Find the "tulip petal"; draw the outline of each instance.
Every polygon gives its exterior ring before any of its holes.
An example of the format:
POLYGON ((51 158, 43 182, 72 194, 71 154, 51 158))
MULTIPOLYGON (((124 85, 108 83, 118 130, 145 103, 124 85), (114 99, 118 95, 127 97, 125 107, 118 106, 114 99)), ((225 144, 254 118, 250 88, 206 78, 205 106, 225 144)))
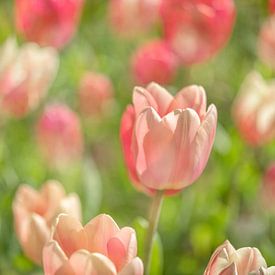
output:
POLYGON ((61 200, 59 210, 56 212, 61 213, 69 214, 75 218, 80 221, 82 220, 81 213, 82 213, 81 209, 81 205, 80 200, 77 194, 74 193, 70 194, 61 200))
POLYGON ((118 275, 143 275, 143 264, 141 260, 137 257, 136 257, 121 270, 118 275))
POLYGON ((237 268, 236 264, 234 262, 232 263, 228 266, 223 269, 218 273, 214 273, 214 272, 208 275, 214 274, 225 275, 237 275, 239 274, 237 268))
POLYGON ((86 233, 80 222, 75 218, 71 216, 64 214, 60 214, 57 219, 56 224, 54 228, 53 235, 53 239, 57 241, 64 252, 68 257, 76 251, 80 249, 86 249, 87 247, 87 238, 86 233))
POLYGON ((88 251, 84 250, 80 250, 76 252, 70 257, 69 261, 73 269, 77 275, 90 275, 94 274, 115 275, 117 274, 116 271, 115 267, 111 261, 105 256, 101 254, 97 253, 89 253, 88 251))
POLYGON ((107 246, 109 240, 113 237, 119 232, 119 228, 115 222, 110 216, 105 214, 101 214, 94 218, 86 225, 85 225, 84 229, 86 233, 88 241, 88 250, 91 252, 97 252, 107 256, 108 255, 107 246))
POLYGON ((43 263, 44 271, 45 275, 56 275, 57 270, 61 268, 63 264, 67 261, 67 258, 65 254, 62 250, 59 245, 56 241, 50 241, 44 246, 43 253, 43 263))

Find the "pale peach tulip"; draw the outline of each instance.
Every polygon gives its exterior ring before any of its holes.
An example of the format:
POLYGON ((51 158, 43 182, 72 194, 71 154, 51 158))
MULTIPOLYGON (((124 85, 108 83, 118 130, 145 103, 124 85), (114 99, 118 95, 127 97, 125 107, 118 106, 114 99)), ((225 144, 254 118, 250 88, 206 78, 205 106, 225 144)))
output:
POLYGON ((206 165, 209 157, 214 140, 216 130, 217 118, 217 112, 216 107, 212 104, 206 111, 206 95, 204 89, 199 86, 189 86, 183 89, 173 97, 167 90, 155 83, 151 83, 147 88, 135 87, 133 94, 133 105, 128 106, 122 117, 120 135, 125 159, 131 178, 137 187, 149 193, 158 190, 165 190, 167 194, 177 192, 190 185, 200 176, 206 165))
POLYGON ((113 100, 113 95, 114 91, 112 83, 110 79, 106 75, 92 72, 87 72, 81 80, 80 85, 79 92, 80 108, 81 112, 87 116, 94 117, 98 117, 103 115, 107 113, 112 104, 113 100))
POLYGON ((56 224, 53 229, 51 240, 47 244, 44 248, 43 253, 43 263, 45 275, 65 275, 69 274, 80 275, 90 274, 107 275, 143 275, 143 265, 140 259, 136 257, 137 253, 137 245, 135 232, 132 228, 128 227, 119 228, 115 222, 110 216, 103 214, 96 217, 83 227, 78 220, 69 215, 61 214, 57 219, 56 224))
POLYGON ((65 167, 74 161, 80 159, 83 149, 83 138, 81 130, 80 122, 76 113, 73 112, 68 106, 61 104, 54 104, 46 107, 37 124, 37 131, 36 131, 39 148, 43 156, 50 166, 61 168, 65 167))
POLYGON ((235 100, 232 111, 233 117, 242 137, 243 137, 245 141, 251 145, 261 145, 267 143, 275 137, 275 88, 275 84, 274 80, 269 83, 265 81, 259 73, 255 72, 251 72, 244 81, 241 87, 240 91, 235 100))
POLYGON ((275 266, 274 266, 267 268, 261 267, 259 271, 254 273, 256 274, 254 275, 275 275, 275 266))
POLYGON ((11 116, 19 118, 23 117, 38 106, 40 102, 45 96, 57 72, 59 61, 57 52, 52 48, 41 48, 37 45, 32 43, 27 43, 20 48, 18 48, 15 39, 10 38, 5 42, 0 51, 0 97, 1 113, 11 116))
POLYGON ((17 190, 13 204, 13 211, 15 223, 15 228, 17 237, 24 252, 31 260, 37 264, 42 264, 42 251, 44 244, 50 239, 50 229, 58 214, 63 213, 69 214, 78 219, 81 219, 81 208, 79 199, 77 195, 73 193, 68 195, 66 195, 62 186, 59 182, 51 180, 45 183, 42 187, 40 191, 37 191, 28 185, 21 185, 17 190))
POLYGON ((148 30, 155 23, 158 18, 159 12, 159 7, 161 0, 109 0, 109 13, 110 23, 113 29, 119 34, 129 37, 148 30))
MULTIPOLYGON (((231 245, 229 241, 225 241, 225 243, 218 247, 213 254, 203 275, 236 275, 259 274, 263 273, 257 273, 266 268, 266 262, 260 252, 257 248, 245 247, 237 250, 231 245)), ((271 275, 275 273, 271 273, 271 275)))
POLYGON ((176 73, 177 66, 178 62, 176 57, 169 47, 166 42, 159 40, 153 40, 137 49, 132 58, 132 69, 134 77, 137 83, 145 85, 153 81, 155 81, 161 84, 166 84, 172 81, 176 73))
POLYGON ((270 17, 263 23, 263 24, 261 28, 258 40, 258 55, 262 62, 269 66, 273 69, 275 69, 275 15, 274 15, 270 17))
POLYGON ((64 47, 72 38, 76 31, 83 5, 84 0, 15 0, 15 11, 16 27, 19 33, 23 35, 28 40, 38 43, 43 46, 52 46, 58 48, 64 47))
POLYGON ((184 65, 190 65, 203 62, 213 56, 225 45, 231 34, 235 19, 235 8, 233 0, 163 0, 160 9, 164 30, 165 36, 167 40, 184 65))

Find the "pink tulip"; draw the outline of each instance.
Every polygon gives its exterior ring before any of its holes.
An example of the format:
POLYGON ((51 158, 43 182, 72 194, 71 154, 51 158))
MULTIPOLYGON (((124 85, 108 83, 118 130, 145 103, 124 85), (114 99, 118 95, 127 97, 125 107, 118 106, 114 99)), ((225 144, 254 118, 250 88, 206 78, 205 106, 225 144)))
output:
POLYGON ((141 84, 145 85, 153 81, 155 81, 161 84, 166 84, 170 82, 174 77, 176 73, 177 65, 177 60, 175 56, 167 44, 163 41, 158 40, 156 41, 152 41, 144 45, 140 48, 137 51, 133 56, 132 61, 132 68, 133 74, 137 82, 141 84))
POLYGON ((113 86, 111 81, 106 75, 91 72, 87 72, 81 80, 79 92, 80 106, 81 111, 86 115, 92 117, 97 117, 102 115, 107 112, 113 100, 113 86))
POLYGON ((143 265, 140 259, 136 257, 137 249, 136 235, 134 230, 129 227, 119 228, 115 222, 110 216, 102 214, 94 218, 87 224, 83 227, 79 221, 71 216, 61 214, 58 218, 54 227, 51 239, 44 248, 43 253, 43 262, 45 275, 65 275, 69 274, 80 275, 90 274, 119 275, 143 275, 143 265))
POLYGON ((229 275, 233 275, 262 274, 257 272, 261 270, 265 270, 262 268, 266 268, 266 264, 265 260, 258 249, 254 248, 246 247, 235 250, 233 246, 231 245, 229 241, 225 241, 225 243, 218 247, 213 254, 203 275, 223 275, 227 274, 229 275))
POLYGON ((84 0, 15 0, 15 9, 16 27, 19 33, 20 33, 28 40, 36 42, 43 46, 52 46, 58 48, 64 47, 72 38, 76 30, 79 21, 84 0))
POLYGON ((37 126, 37 139, 40 150, 45 159, 49 164, 58 168, 61 168, 69 164, 73 161, 79 159, 82 153, 83 149, 83 141, 81 129, 79 120, 76 114, 65 105, 58 104, 60 105, 51 105, 47 107, 42 115, 39 120, 37 126))
POLYGON ((113 29, 118 33, 125 36, 132 36, 138 33, 143 32, 149 29, 156 21, 158 17, 159 11, 159 7, 161 0, 110 0, 109 5, 109 13, 110 23, 113 29))
POLYGON ((269 66, 273 69, 275 69, 275 15, 273 15, 273 16, 267 19, 264 23, 261 28, 259 37, 258 42, 258 55, 262 62, 269 66))
POLYGON ((271 13, 275 13, 275 0, 269 0, 269 9, 271 13))
POLYGON ((15 228, 17 237, 24 252, 31 260, 37 264, 42 264, 42 250, 44 245, 48 240, 50 236, 50 229, 57 215, 61 213, 66 213, 70 214, 76 218, 81 219, 81 208, 79 199, 76 194, 70 194, 66 196, 65 192, 61 184, 55 181, 47 181, 42 187, 40 191, 34 190, 31 186, 25 185, 21 185, 17 190, 13 204, 13 210, 15 222, 15 228))
POLYGON ((14 39, 8 39, 0 50, 0 92, 1 96, 0 103, 2 115, 3 114, 19 118, 23 117, 36 108, 45 96, 57 72, 59 62, 57 52, 52 48, 39 48, 36 44, 28 43, 24 45, 19 49, 14 39))
POLYGON ((206 112, 206 95, 204 89, 198 86, 190 86, 183 89, 174 97, 170 94, 162 87, 152 82, 147 88, 135 87, 133 94, 133 105, 128 106, 122 117, 120 134, 125 160, 132 180, 138 188, 146 192, 153 192, 156 190, 164 190, 168 193, 173 193, 181 190, 194 182, 201 174, 205 167, 212 148, 216 130, 217 118, 217 111, 215 105, 210 105, 206 112))
POLYGON ((274 106, 275 102, 275 82, 266 83, 260 74, 256 72, 252 72, 247 76, 242 85, 239 94, 236 98, 233 107, 233 117, 241 135, 248 144, 255 146, 265 144, 275 137, 275 110, 274 106))
POLYGON ((203 62, 216 54, 226 43, 230 36, 234 24, 235 14, 235 8, 233 0, 163 0, 160 10, 165 34, 166 38, 184 65, 190 65, 203 62))

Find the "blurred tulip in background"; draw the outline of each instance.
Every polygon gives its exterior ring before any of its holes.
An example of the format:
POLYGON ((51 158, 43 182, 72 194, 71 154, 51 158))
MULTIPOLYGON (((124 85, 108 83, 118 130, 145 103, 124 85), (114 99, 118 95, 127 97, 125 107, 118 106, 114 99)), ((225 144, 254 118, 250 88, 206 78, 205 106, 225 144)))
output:
POLYGON ((23 117, 38 106, 40 102, 45 96, 52 82, 56 75, 59 63, 58 53, 52 48, 41 48, 37 45, 32 43, 26 43, 20 49, 17 45, 15 39, 9 38, 5 43, 0 50, 0 95, 1 113, 7 115, 19 118, 23 117))
POLYGON ((161 6, 160 10, 164 31, 165 37, 170 44, 174 51, 179 57, 183 65, 191 65, 205 61, 216 54, 227 42, 231 34, 235 19, 235 6, 233 0, 163 0, 161 6))
POLYGON ((141 84, 146 85, 153 81, 162 84, 167 84, 172 81, 176 73, 177 65, 177 58, 171 50, 169 46, 165 41, 157 40, 152 41, 139 47, 132 57, 132 67, 133 75, 137 83, 141 84))
POLYGON ((99 117, 109 112, 109 107, 110 108, 113 102, 114 91, 112 83, 108 76, 101 74, 93 72, 87 72, 82 78, 80 83, 79 92, 80 109, 83 114, 89 117, 99 117))
POLYGON ((15 18, 17 31, 21 34, 28 40, 36 42, 43 46, 52 46, 58 48, 62 48, 71 40, 77 29, 81 13, 84 0, 15 0, 15 18))
POLYGON ((275 0, 269 0, 269 9, 271 13, 275 13, 275 0))
POLYGON ((275 138, 275 81, 266 82, 260 74, 255 71, 248 74, 241 87, 238 95, 235 100, 232 111, 234 120, 243 139, 248 143, 255 146, 264 144, 275 138))
POLYGON ((77 114, 72 111, 68 106, 60 104, 54 104, 46 107, 37 124, 36 129, 37 139, 40 151, 48 164, 52 167, 62 168, 77 160, 81 157, 83 149, 83 140, 80 123, 77 114))
POLYGON ((184 88, 173 97, 167 90, 155 83, 151 83, 146 88, 136 87, 133 92, 133 105, 128 106, 122 117, 121 124, 121 132, 120 132, 124 155, 131 178, 137 187, 148 192, 158 190, 163 190, 174 193, 179 191, 191 184, 198 178, 206 166, 211 150, 214 141, 217 123, 217 112, 216 108, 212 103, 206 111, 206 95, 203 88, 195 85, 184 88))
POLYGON ((119 228, 113 219, 107 215, 103 214, 94 218, 87 224, 83 227, 78 220, 69 215, 60 215, 53 230, 52 237, 43 250, 43 262, 45 275, 63 274, 61 275, 72 274, 83 275, 87 274, 122 275, 143 275, 143 265, 140 259, 136 257, 137 251, 136 233, 133 228, 127 227, 119 228))
POLYGON ((50 236, 50 229, 58 214, 65 213, 69 214, 78 219, 81 219, 81 208, 80 201, 77 195, 73 193, 68 195, 65 194, 65 190, 59 182, 55 181, 47 181, 42 187, 40 191, 37 191, 28 185, 22 185, 18 188, 13 204, 13 211, 15 223, 15 228, 17 237, 24 252, 29 258, 37 264, 42 264, 42 249, 44 245, 48 240, 50 236))

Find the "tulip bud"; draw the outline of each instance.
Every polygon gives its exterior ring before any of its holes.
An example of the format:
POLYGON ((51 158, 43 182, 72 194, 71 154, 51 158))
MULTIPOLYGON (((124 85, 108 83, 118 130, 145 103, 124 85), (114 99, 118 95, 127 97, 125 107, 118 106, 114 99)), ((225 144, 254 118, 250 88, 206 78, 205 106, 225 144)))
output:
POLYGON ((21 185, 17 190, 13 204, 13 211, 15 223, 15 228, 17 237, 24 252, 31 260, 37 264, 42 264, 42 249, 50 237, 50 230, 54 220, 58 214, 63 213, 70 214, 76 218, 81 220, 81 211, 79 198, 76 194, 72 194, 67 197, 61 184, 55 181, 48 181, 43 186, 40 191, 36 191, 31 187, 27 185, 21 185))
POLYGON ((164 29, 165 36, 167 40, 184 65, 192 65, 196 63, 200 63, 205 61, 216 54, 225 44, 229 38, 233 27, 235 16, 235 8, 233 0, 163 0, 160 9, 161 17, 164 29))
POLYGON ((83 147, 83 140, 82 136, 80 123, 78 118, 76 114, 72 111, 65 105, 58 104, 60 105, 51 105, 47 107, 37 123, 37 139, 40 151, 48 164, 54 167, 61 168, 80 158, 82 153, 83 147))
POLYGON ((23 35, 28 40, 36 42, 43 46, 52 46, 58 48, 64 47, 72 38, 77 28, 80 17, 83 4, 83 0, 15 0, 15 9, 16 27, 19 33, 23 35))
POLYGON ((118 275, 143 275, 143 265, 140 259, 136 257, 137 253, 137 244, 135 231, 129 227, 119 228, 115 222, 110 216, 102 214, 94 218, 87 224, 83 227, 78 220, 69 215, 61 215, 59 216, 53 229, 52 237, 43 249, 43 263, 45 275, 70 274, 76 274, 80 275, 91 274, 118 275))
POLYGON ((177 65, 177 61, 176 57, 171 50, 167 44, 163 41, 152 41, 139 48, 133 56, 132 61, 132 68, 133 74, 135 79, 138 83, 146 85, 153 81, 155 81, 161 84, 166 84, 170 82, 174 77, 176 73, 177 65))
POLYGON ((253 146, 263 145, 271 140, 275 137, 275 110, 274 106, 275 102, 275 83, 273 82, 267 83, 258 72, 251 72, 244 81, 242 85, 239 93, 235 100, 232 111, 235 122, 241 135, 247 143, 253 146))
POLYGON ((225 241, 225 243, 218 247, 213 254, 203 275, 214 275, 233 274, 240 275, 251 274, 255 274, 252 272, 258 272, 262 268, 266 268, 266 264, 265 260, 258 249, 254 248, 246 247, 235 250, 233 246, 231 245, 229 241, 225 241))
POLYGON ((184 88, 174 97, 166 90, 162 87, 155 83, 152 83, 145 88, 135 87, 133 94, 133 105, 128 106, 122 117, 121 124, 120 135, 125 159, 130 176, 137 188, 149 193, 159 190, 163 190, 167 193, 173 193, 178 192, 190 185, 200 176, 206 165, 213 145, 216 130, 217 118, 217 112, 216 107, 211 104, 206 111, 206 95, 203 88, 195 85, 184 88))
POLYGON ((57 52, 52 48, 41 48, 35 44, 29 43, 25 44, 19 49, 14 39, 8 39, 1 49, 0 62, 0 83, 1 97, 0 101, 1 107, 1 112, 10 116, 19 118, 23 117, 38 106, 40 102, 45 96, 57 72, 59 62, 57 52))
POLYGON ((126 36, 132 36, 141 32, 147 31, 156 21, 158 17, 159 8, 160 0, 110 0, 109 5, 109 13, 110 23, 113 29, 119 34, 126 36))
POLYGON ((99 117, 104 114, 108 112, 108 107, 109 109, 113 100, 113 86, 111 81, 106 75, 91 72, 87 72, 81 80, 79 92, 80 106, 81 112, 86 115, 92 117, 99 117))
POLYGON ((258 55, 262 62, 269 66, 273 69, 275 69, 275 15, 274 15, 270 17, 264 22, 264 23, 261 28, 258 40, 258 55))

